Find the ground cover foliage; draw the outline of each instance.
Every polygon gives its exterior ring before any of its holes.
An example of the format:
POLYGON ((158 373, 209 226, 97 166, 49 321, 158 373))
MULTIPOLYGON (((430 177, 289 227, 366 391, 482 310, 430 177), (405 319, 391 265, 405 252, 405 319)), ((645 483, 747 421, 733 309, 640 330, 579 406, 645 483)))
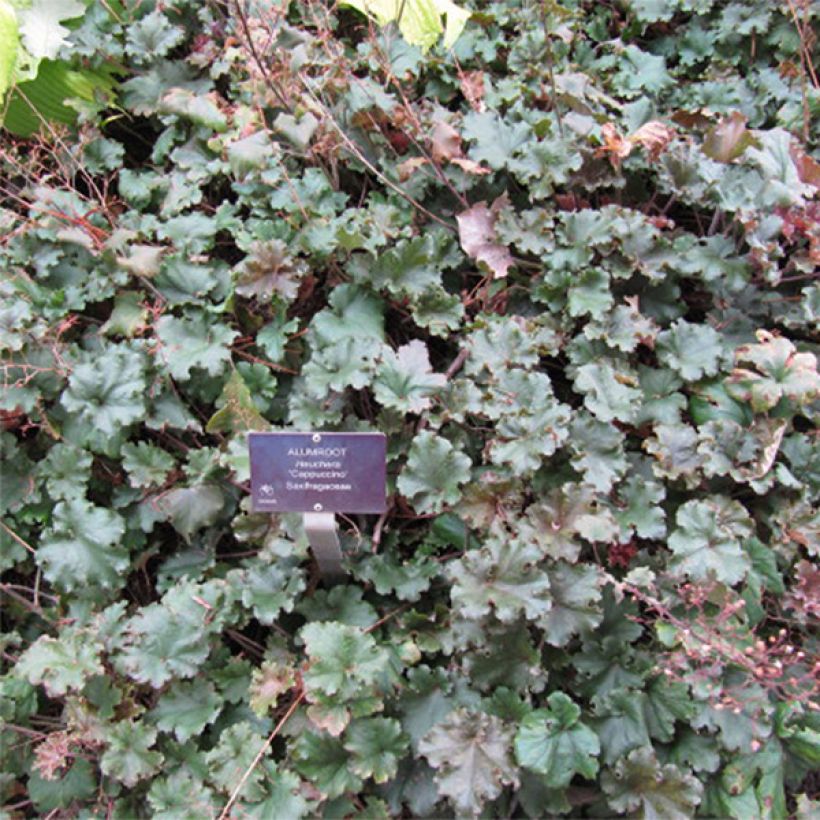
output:
POLYGON ((2 789, 5 814, 90 817, 705 816, 811 816, 820 748, 816 679, 820 457, 817 440, 818 182, 816 123, 820 94, 811 61, 817 3, 684 0, 478 2, 457 40, 432 18, 418 46, 352 8, 323 3, 34 3, 17 10, 48 24, 49 64, 109 79, 76 103, 29 138, 6 138, 2 158, 2 528, 2 789), (298 516, 266 517, 249 512, 246 432, 282 428, 386 432, 390 503, 386 516, 342 520, 350 582, 325 589, 311 561, 298 516))

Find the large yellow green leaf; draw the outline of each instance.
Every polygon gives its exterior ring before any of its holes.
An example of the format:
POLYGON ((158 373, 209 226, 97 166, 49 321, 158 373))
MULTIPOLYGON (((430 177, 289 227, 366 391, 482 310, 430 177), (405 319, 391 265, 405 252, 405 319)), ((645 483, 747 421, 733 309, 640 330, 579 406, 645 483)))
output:
POLYGON ((19 34, 16 16, 13 8, 4 0, 0 0, 0 102, 11 84, 19 46, 19 34))
POLYGON ((350 6, 369 16, 382 26, 392 22, 397 22, 400 31, 409 44, 418 46, 422 51, 428 51, 444 32, 444 48, 450 48, 458 38, 471 15, 470 11, 462 8, 449 0, 345 0, 342 4, 350 6), (441 19, 446 17, 446 23, 441 19))

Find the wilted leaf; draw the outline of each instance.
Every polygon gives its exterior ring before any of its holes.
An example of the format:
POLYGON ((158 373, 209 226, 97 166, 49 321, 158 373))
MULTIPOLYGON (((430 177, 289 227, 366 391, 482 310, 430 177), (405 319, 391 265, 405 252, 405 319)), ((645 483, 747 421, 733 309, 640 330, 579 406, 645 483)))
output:
POLYGON ((507 276, 509 268, 515 264, 509 249, 496 241, 495 223, 500 210, 508 205, 506 197, 500 197, 488 208, 486 202, 476 203, 468 210, 456 215, 459 228, 459 237, 462 248, 472 258, 478 262, 482 262, 488 267, 494 278, 502 278, 507 276))
POLYGON ((799 353, 791 341, 760 329, 756 333, 759 343, 745 345, 737 349, 735 355, 736 363, 753 365, 754 370, 744 367, 735 367, 728 381, 728 389, 731 395, 750 402, 754 412, 764 412, 775 407, 783 397, 799 406, 810 403, 820 395, 820 376, 817 372, 816 357, 811 353, 799 353))

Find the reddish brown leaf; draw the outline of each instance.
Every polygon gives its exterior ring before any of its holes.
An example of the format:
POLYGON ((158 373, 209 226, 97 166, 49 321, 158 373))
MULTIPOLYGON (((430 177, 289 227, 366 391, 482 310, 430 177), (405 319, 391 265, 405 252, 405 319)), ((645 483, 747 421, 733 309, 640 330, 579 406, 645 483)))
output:
POLYGON ((728 163, 740 157, 750 145, 754 144, 755 140, 751 133, 746 128, 746 118, 739 111, 734 111, 729 116, 725 117, 706 134, 702 148, 704 154, 714 160, 724 163, 728 163))
POLYGON ((801 182, 811 185, 816 188, 820 188, 820 164, 805 152, 801 146, 793 143, 790 148, 790 155, 796 166, 801 182))

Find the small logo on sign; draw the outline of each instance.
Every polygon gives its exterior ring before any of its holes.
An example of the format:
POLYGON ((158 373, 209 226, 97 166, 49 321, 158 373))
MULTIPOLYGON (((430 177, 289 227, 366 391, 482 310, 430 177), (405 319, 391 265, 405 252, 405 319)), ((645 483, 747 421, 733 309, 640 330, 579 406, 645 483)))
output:
POLYGON ((259 489, 262 494, 269 496, 274 493, 274 487, 269 484, 263 484, 259 489))

